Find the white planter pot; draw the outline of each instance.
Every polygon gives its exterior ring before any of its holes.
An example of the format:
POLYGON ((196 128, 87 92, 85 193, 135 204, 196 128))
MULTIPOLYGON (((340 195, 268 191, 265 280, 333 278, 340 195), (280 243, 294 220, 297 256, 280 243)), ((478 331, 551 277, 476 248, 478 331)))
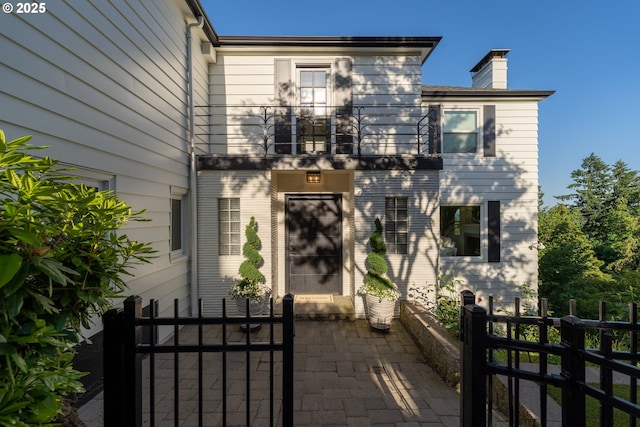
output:
MULTIPOLYGON (((249 299, 249 313, 250 317, 256 317, 262 315, 266 306, 268 306, 267 302, 269 301, 269 294, 263 297, 258 299, 249 299)), ((247 316, 246 306, 247 302, 247 298, 240 298, 235 300, 236 302, 238 313, 243 317, 247 316)), ((255 329, 261 325, 257 323, 253 323, 249 325, 250 329, 255 329)), ((241 329, 246 329, 248 324, 241 324, 241 329)))
POLYGON ((395 300, 383 299, 381 302, 378 297, 366 295, 368 318, 371 327, 381 330, 386 330, 390 328, 392 319, 393 319, 395 310, 395 300))

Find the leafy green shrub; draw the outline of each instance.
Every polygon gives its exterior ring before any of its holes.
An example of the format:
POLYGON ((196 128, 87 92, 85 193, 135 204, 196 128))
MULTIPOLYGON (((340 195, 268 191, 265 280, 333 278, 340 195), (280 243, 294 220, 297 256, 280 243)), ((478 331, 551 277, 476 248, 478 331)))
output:
POLYGON ((245 229, 245 233, 246 241, 243 246, 243 255, 245 259, 240 265, 239 270, 240 280, 234 284, 230 290, 230 295, 235 299, 244 298, 257 299, 271 293, 271 289, 263 283, 266 281, 264 275, 258 270, 263 263, 263 259, 260 253, 261 242, 257 233, 257 224, 253 215, 245 229))
POLYGON ((386 275, 388 270, 388 266, 384 257, 387 249, 383 237, 383 227, 379 218, 375 218, 375 231, 370 235, 369 242, 370 250, 367 256, 368 271, 365 276, 365 282, 358 292, 362 295, 369 295, 377 297, 382 301, 384 299, 397 300, 401 295, 397 287, 386 275))
POLYGON ((0 425, 26 426, 50 423, 61 411, 64 397, 83 390, 78 379, 83 375, 72 368, 74 352, 72 344, 79 342, 82 327, 89 327, 91 315, 104 313, 111 305, 111 301, 126 289, 125 276, 130 274, 129 267, 140 262, 147 262, 152 251, 148 245, 131 241, 125 236, 114 233, 129 220, 140 220, 139 213, 135 213, 111 192, 101 192, 73 183, 73 178, 64 174, 70 172, 56 168, 57 161, 47 158, 36 158, 27 152, 37 148, 28 145, 29 136, 6 142, 4 134, 0 129, 0 266, 0 398, 0 425))

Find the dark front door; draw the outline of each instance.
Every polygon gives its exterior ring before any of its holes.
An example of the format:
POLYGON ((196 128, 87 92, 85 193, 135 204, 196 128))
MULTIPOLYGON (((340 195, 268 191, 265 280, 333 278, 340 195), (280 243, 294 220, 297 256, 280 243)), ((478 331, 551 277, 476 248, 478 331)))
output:
POLYGON ((341 275, 342 259, 342 220, 341 195, 287 195, 286 200, 286 255, 288 291, 294 294, 340 294, 342 287, 341 275))

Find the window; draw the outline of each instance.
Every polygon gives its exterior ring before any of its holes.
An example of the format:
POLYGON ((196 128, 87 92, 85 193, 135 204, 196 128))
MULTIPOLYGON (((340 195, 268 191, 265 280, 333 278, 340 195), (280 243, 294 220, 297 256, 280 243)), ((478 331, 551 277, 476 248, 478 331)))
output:
POLYGON ((304 153, 325 153, 330 151, 330 129, 331 123, 328 115, 327 102, 328 98, 327 79, 328 71, 325 69, 308 69, 304 68, 299 70, 299 95, 301 108, 297 121, 297 132, 298 136, 299 152, 304 153))
POLYGON ((480 206, 441 206, 440 211, 440 232, 441 236, 440 249, 441 256, 480 256, 480 206))
POLYGON ((408 254, 408 201, 407 197, 387 197, 385 200, 385 223, 384 230, 387 249, 390 253, 399 254, 408 254))
POLYGON ((218 201, 218 219, 219 241, 219 255, 239 255, 241 252, 241 237, 240 214, 240 198, 220 198, 218 201))
POLYGON ((444 111, 443 128, 443 153, 476 153, 478 148, 478 138, 477 111, 469 111, 451 110, 449 111, 444 111))
POLYGON ((171 198, 171 251, 181 250, 182 248, 182 199, 171 198))

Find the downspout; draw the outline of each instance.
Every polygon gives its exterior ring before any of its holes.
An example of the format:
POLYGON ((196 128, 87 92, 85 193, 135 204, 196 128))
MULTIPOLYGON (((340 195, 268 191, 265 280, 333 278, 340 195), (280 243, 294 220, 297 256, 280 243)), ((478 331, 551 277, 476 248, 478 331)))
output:
POLYGON ((190 157, 190 222, 191 234, 190 242, 191 246, 190 251, 190 272, 191 270, 190 285, 191 315, 198 316, 198 273, 197 262, 198 260, 197 243, 197 171, 196 158, 194 112, 193 79, 192 38, 191 31, 193 27, 203 28, 204 20, 203 16, 198 16, 198 22, 187 25, 186 35, 187 51, 187 63, 188 109, 190 157))

